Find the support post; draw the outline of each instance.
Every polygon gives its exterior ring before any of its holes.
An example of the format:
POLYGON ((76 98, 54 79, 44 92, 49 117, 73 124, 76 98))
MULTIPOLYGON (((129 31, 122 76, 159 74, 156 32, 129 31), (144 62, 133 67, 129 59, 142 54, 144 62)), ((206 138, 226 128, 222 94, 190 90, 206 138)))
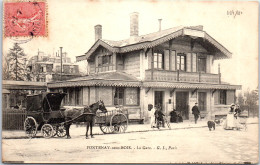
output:
POLYGON ((219 84, 221 84, 221 75, 220 68, 220 64, 218 64, 218 70, 219 80, 219 84))

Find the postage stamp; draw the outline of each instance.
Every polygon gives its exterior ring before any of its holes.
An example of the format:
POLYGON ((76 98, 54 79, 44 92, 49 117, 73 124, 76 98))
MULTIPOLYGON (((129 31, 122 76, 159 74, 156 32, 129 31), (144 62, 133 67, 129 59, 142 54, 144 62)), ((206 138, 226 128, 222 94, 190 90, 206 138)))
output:
POLYGON ((4 36, 7 37, 25 37, 46 36, 47 34, 46 12, 46 2, 42 1, 43 2, 23 2, 18 1, 16 2, 5 2, 4 5, 4 36))

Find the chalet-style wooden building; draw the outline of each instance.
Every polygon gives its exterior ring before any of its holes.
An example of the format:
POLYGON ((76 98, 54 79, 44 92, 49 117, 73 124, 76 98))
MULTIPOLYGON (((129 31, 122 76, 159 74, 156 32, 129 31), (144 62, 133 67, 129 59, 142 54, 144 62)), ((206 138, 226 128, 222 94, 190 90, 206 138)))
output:
POLYGON ((235 102, 235 94, 236 90, 242 87, 238 85, 232 85, 222 82, 220 73, 216 74, 212 72, 214 60, 231 58, 232 54, 222 45, 204 31, 202 26, 185 27, 181 26, 165 30, 159 28, 159 32, 139 36, 138 31, 138 13, 132 13, 130 17, 130 38, 119 41, 114 41, 102 39, 102 25, 95 25, 95 33, 96 41, 90 49, 83 55, 77 57, 77 61, 88 60, 90 75, 88 76, 61 82, 48 83, 48 88, 53 91, 60 90, 68 93, 65 104, 72 105, 88 105, 100 99, 104 100, 105 105, 113 109, 117 105, 122 105, 129 110, 130 115, 129 119, 147 119, 148 113, 148 104, 160 105, 167 115, 174 108, 181 113, 184 119, 193 120, 191 109, 195 102, 198 102, 201 112, 202 117, 213 118, 219 115, 223 115, 227 113, 227 108, 231 103, 235 102))

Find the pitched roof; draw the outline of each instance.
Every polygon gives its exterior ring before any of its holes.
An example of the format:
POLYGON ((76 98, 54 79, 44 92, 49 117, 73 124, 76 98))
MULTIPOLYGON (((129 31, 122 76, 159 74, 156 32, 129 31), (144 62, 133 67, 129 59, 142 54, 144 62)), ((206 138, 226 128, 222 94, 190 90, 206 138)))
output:
POLYGON ((214 47, 218 51, 216 59, 227 58, 231 58, 232 54, 231 52, 230 52, 223 46, 208 34, 204 31, 202 26, 191 26, 189 27, 180 26, 176 27, 160 31, 144 35, 133 37, 128 38, 128 39, 116 41, 101 39, 97 40, 89 50, 83 55, 76 57, 78 61, 85 60, 92 55, 99 46, 102 46, 107 49, 111 51, 111 52, 122 53, 138 50, 147 48, 151 48, 158 45, 180 36, 184 36, 187 35, 187 36, 203 38, 203 42, 207 43, 210 47, 214 47))
POLYGON ((66 81, 76 81, 93 80, 118 80, 123 81, 121 80, 126 81, 137 81, 139 80, 135 77, 126 73, 122 72, 105 72, 101 73, 98 73, 89 75, 84 77, 80 77, 68 80, 66 81))
POLYGON ((48 88, 64 87, 79 86, 119 86, 136 87, 140 87, 140 82, 138 79, 131 75, 127 74, 123 72, 106 72, 102 73, 93 74, 83 77, 81 77, 65 81, 59 82, 48 83, 48 88))
POLYGON ((133 39, 132 41, 131 38, 130 38, 123 40, 115 41, 102 39, 102 41, 103 41, 109 45, 113 47, 122 47, 139 43, 148 42, 158 39, 162 37, 170 34, 177 31, 183 29, 181 28, 185 28, 183 26, 179 26, 177 27, 176 27, 160 31, 139 36, 135 37, 134 41, 133 39))

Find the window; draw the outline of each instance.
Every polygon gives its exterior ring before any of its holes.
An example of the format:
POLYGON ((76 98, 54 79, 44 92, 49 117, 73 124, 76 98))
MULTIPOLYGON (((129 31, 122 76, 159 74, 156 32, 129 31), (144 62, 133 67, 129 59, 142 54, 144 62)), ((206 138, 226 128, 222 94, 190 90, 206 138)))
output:
POLYGON ((154 68, 157 69, 163 69, 164 68, 164 64, 163 61, 164 63, 163 55, 164 54, 155 52, 154 55, 154 68))
POLYGON ((186 55, 184 54, 177 54, 177 70, 186 71, 186 55))
POLYGON ((125 105, 139 105, 139 92, 138 88, 125 88, 124 93, 125 91, 125 105))
POLYGON ((81 105, 81 98, 82 100, 81 95, 81 88, 75 88, 75 105, 81 105))
POLYGON ((114 101, 114 105, 123 105, 124 103, 124 88, 115 88, 114 101))
POLYGON ((225 104, 226 106, 226 92, 227 94, 226 90, 220 90, 220 96, 219 94, 220 99, 219 97, 220 104, 225 104))
POLYGON ((206 57, 204 56, 199 56, 198 59, 198 72, 206 72, 206 57))
POLYGON ((108 65, 112 64, 112 55, 106 55, 104 56, 99 56, 98 59, 98 66, 108 65))

